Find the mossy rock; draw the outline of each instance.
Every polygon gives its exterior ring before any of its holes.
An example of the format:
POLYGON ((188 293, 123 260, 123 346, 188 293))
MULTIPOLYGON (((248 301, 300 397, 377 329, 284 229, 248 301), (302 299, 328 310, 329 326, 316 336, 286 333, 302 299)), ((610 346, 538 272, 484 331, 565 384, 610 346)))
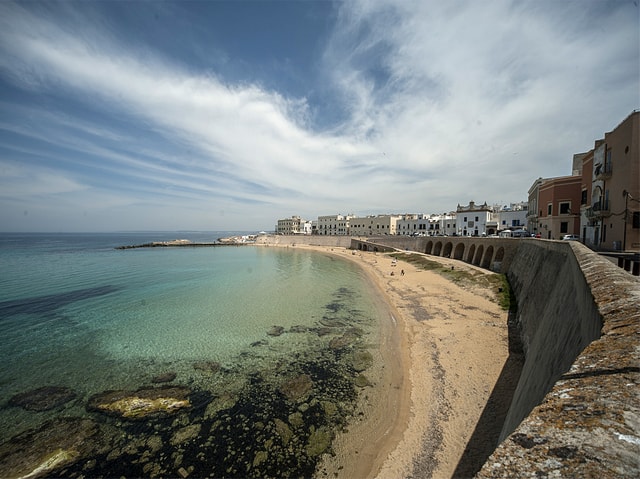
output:
POLYGON ((351 360, 351 364, 355 371, 361 372, 371 367, 373 363, 373 355, 369 351, 365 350, 358 350, 353 353, 351 360))
POLYGON ((331 431, 327 427, 323 426, 312 431, 308 439, 305 449, 307 455, 311 457, 318 456, 325 452, 329 447, 331 443, 332 437, 331 431))
POLYGON ((362 388, 367 387, 372 385, 368 378, 363 374, 359 374, 355 379, 355 382, 354 380, 356 386, 362 388))
POLYGON ((280 388, 280 392, 292 401, 298 401, 307 397, 313 388, 313 382, 310 376, 306 374, 302 374, 285 381, 280 388))

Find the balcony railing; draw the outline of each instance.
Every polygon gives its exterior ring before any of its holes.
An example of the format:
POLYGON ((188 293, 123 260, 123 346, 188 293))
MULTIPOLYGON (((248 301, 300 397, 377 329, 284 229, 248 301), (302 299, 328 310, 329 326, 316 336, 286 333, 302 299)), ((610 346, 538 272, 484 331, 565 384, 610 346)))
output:
POLYGON ((607 162, 603 164, 605 165, 600 164, 596 165, 595 172, 595 178, 596 180, 605 179, 611 177, 612 173, 612 166, 611 162, 607 162))
POLYGON ((595 202, 592 207, 591 210, 592 211, 594 216, 608 216, 610 213, 609 201, 607 200, 602 200, 595 202))

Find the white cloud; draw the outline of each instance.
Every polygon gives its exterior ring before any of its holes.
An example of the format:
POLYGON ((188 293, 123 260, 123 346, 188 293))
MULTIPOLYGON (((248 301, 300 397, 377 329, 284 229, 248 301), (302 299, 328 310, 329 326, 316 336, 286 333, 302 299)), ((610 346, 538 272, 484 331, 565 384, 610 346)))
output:
MULTIPOLYGON (((0 125, 4 130, 76 153, 65 161, 140 185, 137 193, 120 185, 110 185, 116 195, 125 195, 130 206, 155 197, 157 204, 201 213, 197 202, 221 204, 212 208, 241 216, 247 214, 271 215, 259 227, 269 226, 279 216, 293 214, 314 215, 338 212, 445 211, 471 199, 480 202, 523 200, 534 178, 568 173, 572 153, 592 148, 593 141, 638 105, 638 23, 628 19, 638 8, 614 2, 599 10, 562 2, 406 2, 365 0, 340 3, 337 25, 320 60, 336 96, 326 101, 348 111, 345 122, 315 131, 309 117, 315 109, 309 100, 266 89, 256 84, 230 84, 223 77, 190 70, 137 45, 123 45, 116 34, 93 24, 81 25, 75 13, 68 24, 57 23, 15 4, 0 4, 0 69, 18 86, 36 91, 68 94, 113 118, 120 115, 144 127, 142 133, 108 122, 79 120, 59 112, 45 112, 51 126, 0 125), (139 138, 147 132, 153 139, 139 138)), ((23 189, 23 194, 78 193, 89 178, 60 173, 52 166, 33 177, 33 187, 23 189), (44 177, 54 179, 46 193, 44 177)), ((99 190, 102 204, 109 204, 109 183, 99 190)))

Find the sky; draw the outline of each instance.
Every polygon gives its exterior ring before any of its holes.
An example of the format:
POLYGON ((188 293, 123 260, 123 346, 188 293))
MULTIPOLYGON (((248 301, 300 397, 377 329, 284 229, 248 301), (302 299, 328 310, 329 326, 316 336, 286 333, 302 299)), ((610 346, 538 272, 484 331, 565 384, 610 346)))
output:
POLYGON ((0 1, 0 231, 43 232, 273 230, 278 219, 297 215, 307 219, 334 214, 441 213, 469 203, 507 204, 525 200, 535 178, 570 175, 573 154, 586 151, 640 105, 640 14, 637 0, 491 0, 486 2, 455 0, 242 1, 120 2, 12 2, 0 1))

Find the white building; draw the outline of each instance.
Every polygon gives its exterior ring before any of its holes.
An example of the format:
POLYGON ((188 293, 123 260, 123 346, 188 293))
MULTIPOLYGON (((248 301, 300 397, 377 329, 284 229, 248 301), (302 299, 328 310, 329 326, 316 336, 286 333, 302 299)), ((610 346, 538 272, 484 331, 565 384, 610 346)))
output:
POLYGON ((419 214, 403 214, 398 220, 396 224, 396 234, 401 235, 413 236, 418 235, 426 235, 429 228, 429 218, 427 215, 419 214))
POLYGON ((455 213, 444 213, 442 214, 434 214, 429 217, 429 227, 428 234, 431 236, 450 236, 457 232, 456 217, 455 213))
MULTIPOLYGON (((510 205, 498 206, 494 206, 493 222, 496 224, 498 232, 506 229, 514 230, 515 229, 527 229, 528 202, 520 202, 518 203, 511 203, 510 205)), ((496 234, 497 232, 493 232, 487 231, 487 234, 496 234)))
POLYGON ((372 216, 360 217, 354 217, 350 219, 350 235, 355 236, 393 235, 397 234, 397 222, 403 217, 400 215, 380 215, 372 216))
POLYGON ((349 227, 350 229, 350 221, 353 216, 351 215, 339 215, 333 215, 319 216, 317 223, 317 230, 316 234, 321 235, 346 235, 350 234, 349 227))
POLYGON ((492 210, 486 203, 476 207, 475 202, 471 201, 468 206, 457 206, 456 215, 456 234, 460 236, 483 236, 487 234, 487 224, 491 221, 492 210))
POLYGON ((290 235, 299 234, 311 234, 311 222, 307 222, 307 221, 298 216, 292 216, 291 218, 281 219, 277 220, 276 230, 276 234, 290 235))

